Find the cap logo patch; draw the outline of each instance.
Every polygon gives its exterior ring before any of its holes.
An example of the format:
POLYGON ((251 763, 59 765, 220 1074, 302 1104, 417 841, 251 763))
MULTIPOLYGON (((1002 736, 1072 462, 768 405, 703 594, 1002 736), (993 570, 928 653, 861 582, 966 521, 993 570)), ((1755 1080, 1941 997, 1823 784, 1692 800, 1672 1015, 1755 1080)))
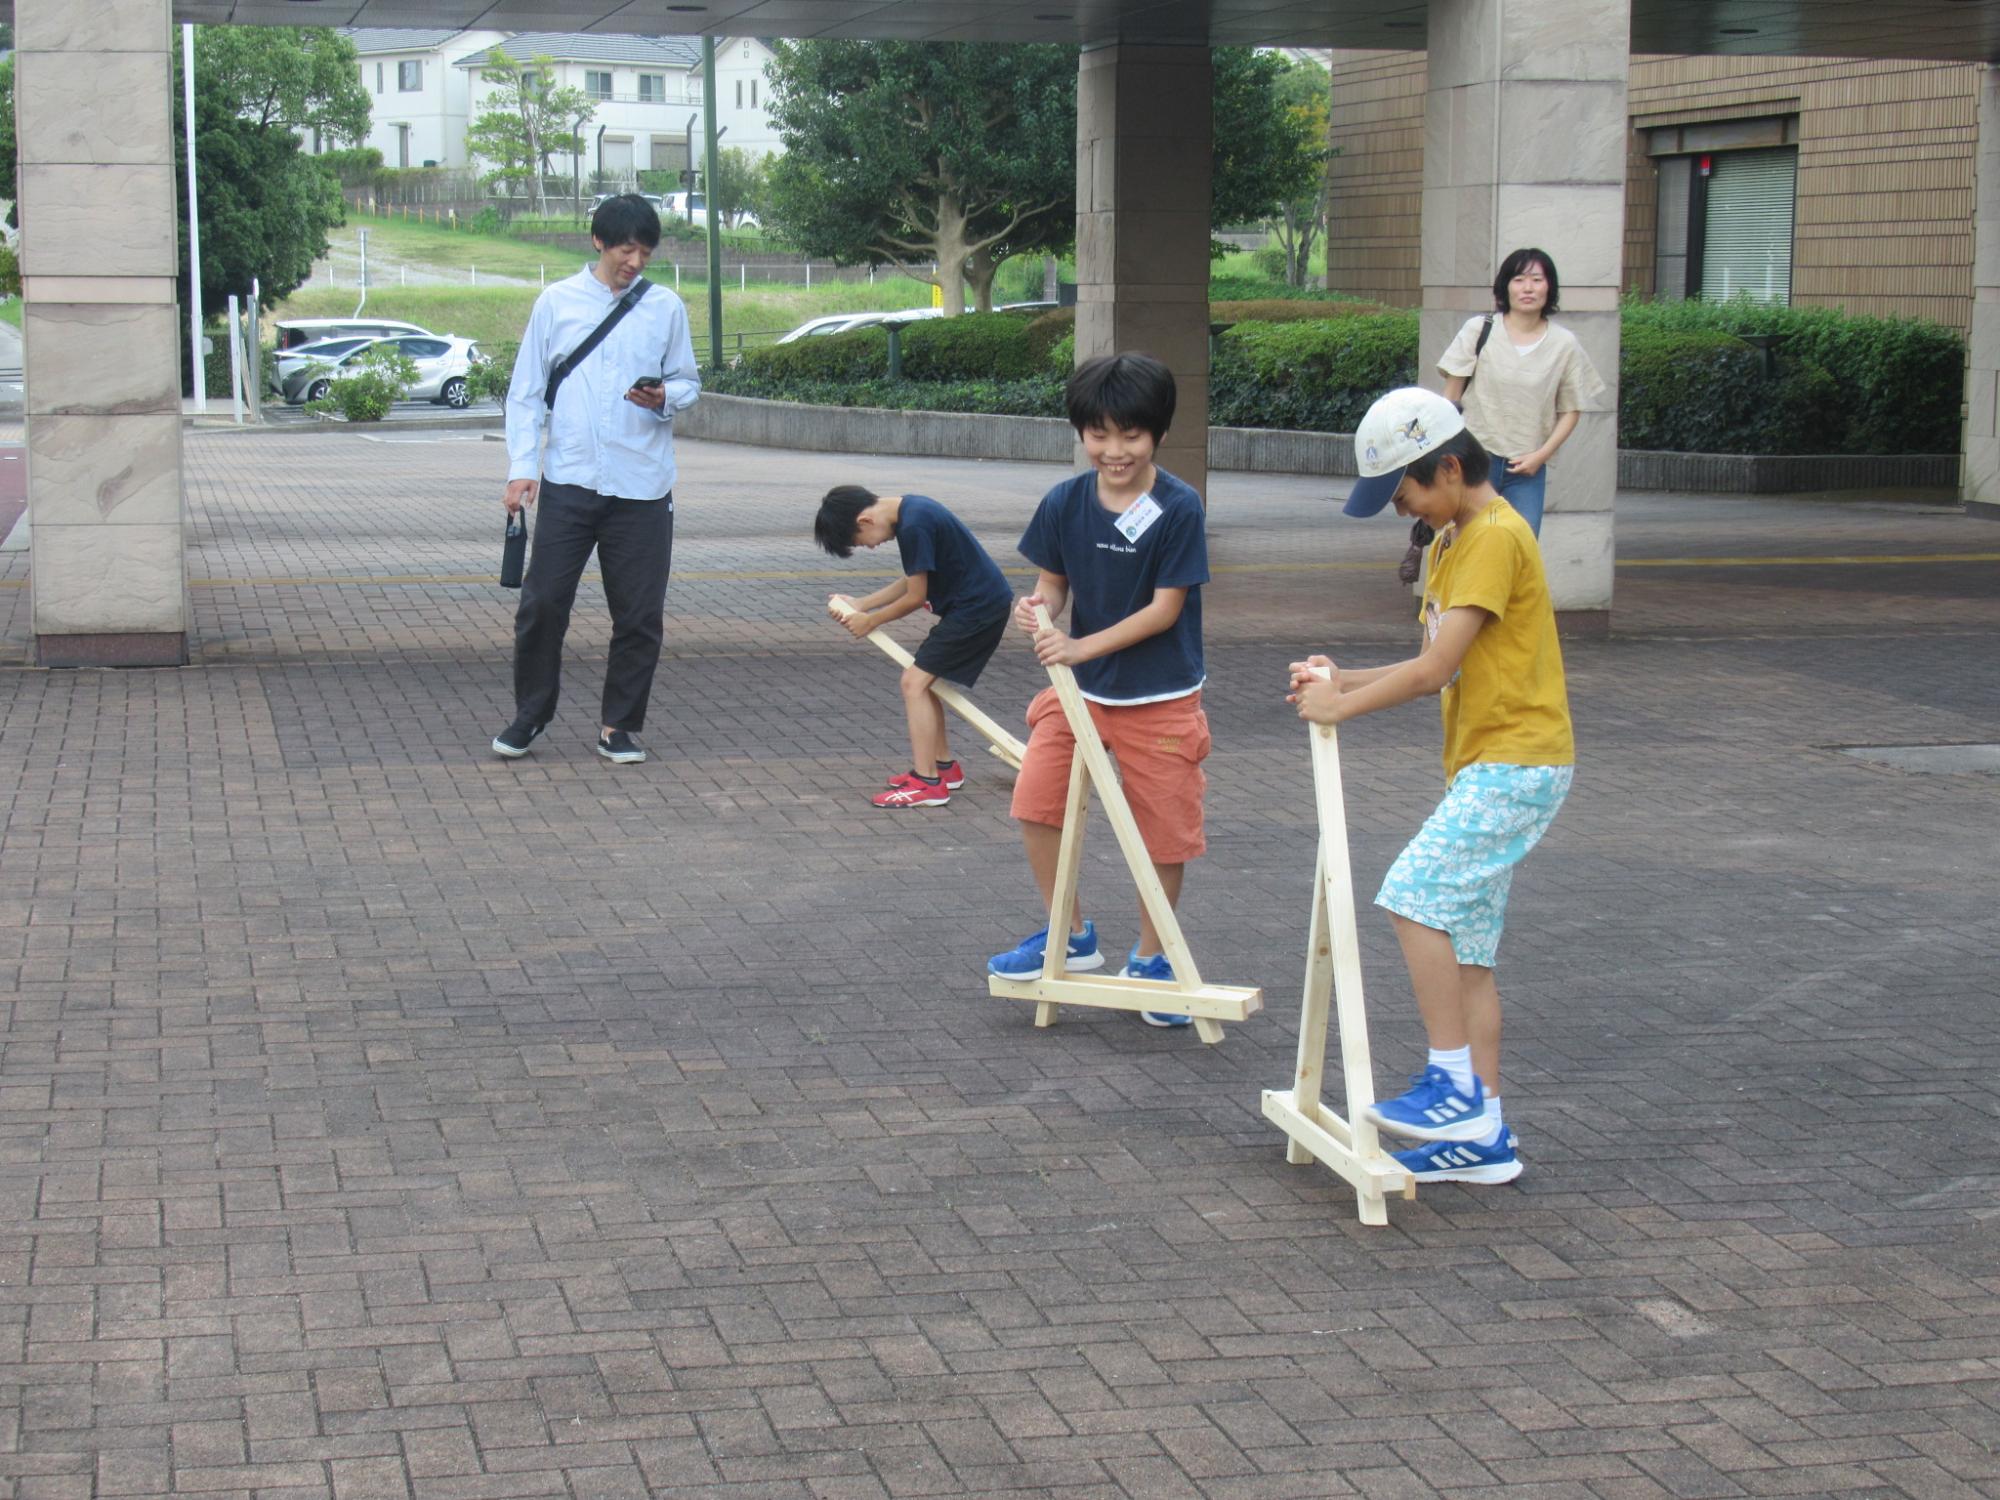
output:
POLYGON ((1414 417, 1396 429, 1397 434, 1421 448, 1428 446, 1428 440, 1421 417, 1414 417))
POLYGON ((1378 460, 1378 451, 1375 445, 1371 444, 1366 447, 1364 454, 1366 461, 1372 464, 1378 460))

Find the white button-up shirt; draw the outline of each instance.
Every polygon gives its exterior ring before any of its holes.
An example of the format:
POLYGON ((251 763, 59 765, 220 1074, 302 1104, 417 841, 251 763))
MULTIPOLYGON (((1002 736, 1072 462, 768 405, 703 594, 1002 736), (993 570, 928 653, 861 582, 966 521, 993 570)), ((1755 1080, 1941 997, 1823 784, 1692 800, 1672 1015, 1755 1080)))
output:
POLYGON ((580 273, 546 288, 535 303, 517 358, 505 406, 510 480, 541 478, 627 499, 656 500, 671 493, 676 476, 672 436, 672 416, 697 401, 701 387, 685 307, 673 290, 655 284, 587 357, 562 380, 552 412, 544 402, 550 371, 602 323, 622 293, 605 286, 587 265, 580 273), (659 413, 625 400, 626 393, 642 375, 663 379, 664 407, 659 413))

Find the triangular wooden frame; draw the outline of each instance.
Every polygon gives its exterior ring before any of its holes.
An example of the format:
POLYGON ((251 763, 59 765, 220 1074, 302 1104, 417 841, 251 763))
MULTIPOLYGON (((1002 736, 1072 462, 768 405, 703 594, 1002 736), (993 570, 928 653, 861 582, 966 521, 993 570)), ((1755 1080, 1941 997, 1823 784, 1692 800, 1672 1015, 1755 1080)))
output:
MULTIPOLYGON (((1026 746, 981 710, 963 691, 940 679, 934 682, 930 690, 942 703, 951 708, 986 740, 988 751, 1014 770, 1019 771, 1026 746)), ((913 655, 897 641, 878 629, 866 637, 902 668, 915 666, 913 655)), ((849 605, 838 610, 842 620, 857 612, 849 605)))
MULTIPOLYGON (((1036 1002, 1035 1026, 1053 1025, 1059 1004, 1190 1014, 1203 1043, 1221 1042, 1223 1021, 1241 1022, 1263 1007, 1259 989, 1205 985, 1148 853, 1107 752, 1069 666, 1053 663, 1047 669, 1076 742, 1048 930, 1051 935, 1041 976, 1027 981, 988 977, 991 995, 1036 1002), (1124 978, 1119 972, 1072 975, 1066 972, 1064 933, 1068 932, 1078 879, 1088 801, 1093 788, 1099 797, 1144 905, 1176 977, 1172 984, 1124 978)), ((1045 609, 1036 610, 1039 624, 1051 623, 1045 609)))
POLYGON ((1359 1221, 1370 1226, 1387 1224, 1386 1193, 1396 1191, 1414 1199, 1415 1179, 1381 1147, 1378 1130, 1366 1111, 1375 1102, 1337 737, 1332 725, 1315 725, 1310 732, 1319 834, 1295 1079, 1292 1089, 1263 1091, 1262 1113, 1288 1135, 1287 1160, 1298 1165, 1315 1158, 1355 1186, 1359 1221), (1337 1019, 1348 1117, 1344 1119, 1321 1100, 1331 999, 1337 1019))

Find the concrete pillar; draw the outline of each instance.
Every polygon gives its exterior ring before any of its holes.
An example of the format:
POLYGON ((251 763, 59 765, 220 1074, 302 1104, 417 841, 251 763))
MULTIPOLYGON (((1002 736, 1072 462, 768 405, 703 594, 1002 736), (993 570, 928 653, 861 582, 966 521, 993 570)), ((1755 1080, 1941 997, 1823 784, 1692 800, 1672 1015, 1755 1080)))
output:
MULTIPOLYGON (((1561 282, 1561 323, 1578 337, 1616 400, 1627 132, 1626 89, 1631 15, 1626 0, 1429 0, 1423 185, 1420 379, 1441 389, 1434 361, 1469 315, 1493 310, 1492 283, 1501 260, 1513 249, 1533 245, 1550 252, 1561 282)), ((1617 479, 1616 423, 1609 411, 1585 417, 1552 466, 1541 543, 1552 594, 1566 629, 1607 628, 1613 583, 1613 504, 1617 479)))
POLYGON ((176 167, 172 138, 169 0, 18 0, 15 7, 17 123, 33 629, 42 666, 177 665, 186 661, 188 622, 184 557, 177 277, 176 167))
POLYGON ((1977 146, 1975 160, 1975 234, 1973 272, 1973 298, 1965 388, 1965 414, 1961 492, 1968 514, 2000 521, 2000 311, 2000 70, 1989 66, 1980 72, 1977 146))
POLYGON ((1106 44, 1080 54, 1078 97, 1078 203, 1076 345, 1078 360, 1120 351, 1148 352, 1166 364, 1176 377, 1178 412, 1156 461, 1205 495, 1207 479, 1209 245, 1212 155, 1212 63, 1207 47, 1106 44))

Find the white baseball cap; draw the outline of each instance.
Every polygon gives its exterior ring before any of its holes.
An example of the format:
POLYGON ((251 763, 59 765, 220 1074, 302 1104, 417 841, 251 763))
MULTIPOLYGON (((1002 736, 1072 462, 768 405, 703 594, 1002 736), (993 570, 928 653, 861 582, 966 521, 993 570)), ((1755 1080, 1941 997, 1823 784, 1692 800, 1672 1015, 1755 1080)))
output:
POLYGON ((1410 463, 1442 445, 1466 428, 1459 409, 1442 395, 1416 386, 1391 390, 1372 405, 1357 428, 1353 442, 1360 474, 1343 509, 1345 514, 1358 517, 1374 516, 1391 502, 1410 463))

